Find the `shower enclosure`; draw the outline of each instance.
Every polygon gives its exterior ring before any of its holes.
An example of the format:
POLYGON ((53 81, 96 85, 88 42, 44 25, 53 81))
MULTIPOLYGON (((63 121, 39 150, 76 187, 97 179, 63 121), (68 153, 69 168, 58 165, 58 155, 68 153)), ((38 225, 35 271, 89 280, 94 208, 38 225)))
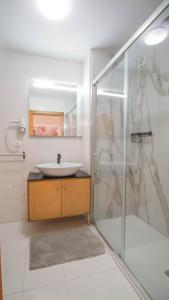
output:
POLYGON ((93 171, 93 199, 94 203, 93 214, 94 223, 103 237, 128 268, 144 290, 147 299, 164 300, 169 300, 169 33, 163 42, 149 46, 144 42, 148 32, 153 29, 162 28, 169 32, 169 2, 165 1, 159 8, 133 37, 111 61, 93 82, 94 97, 93 126, 93 153, 92 157, 93 171))

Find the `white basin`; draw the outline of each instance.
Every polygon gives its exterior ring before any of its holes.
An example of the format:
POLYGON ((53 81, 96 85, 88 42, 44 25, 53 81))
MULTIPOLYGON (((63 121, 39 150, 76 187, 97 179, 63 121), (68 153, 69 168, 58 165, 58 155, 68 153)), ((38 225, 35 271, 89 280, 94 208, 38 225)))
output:
POLYGON ((55 162, 52 162, 48 163, 43 163, 35 166, 43 173, 43 174, 50 177, 54 177, 69 176, 75 174, 82 166, 82 164, 78 163, 69 163, 67 162, 58 164, 55 162))

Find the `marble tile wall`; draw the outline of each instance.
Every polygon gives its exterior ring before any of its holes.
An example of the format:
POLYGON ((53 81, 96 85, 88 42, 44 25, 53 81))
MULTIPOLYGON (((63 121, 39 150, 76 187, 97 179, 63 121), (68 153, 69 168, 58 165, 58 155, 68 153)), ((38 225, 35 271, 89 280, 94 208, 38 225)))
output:
MULTIPOLYGON (((169 63, 168 59, 169 37, 161 44, 154 46, 146 46, 141 36, 128 50, 128 86, 129 92, 128 97, 129 101, 128 104, 127 137, 123 135, 124 124, 123 119, 123 98, 113 97, 98 94, 97 99, 95 130, 95 151, 97 154, 95 161, 95 220, 101 220, 109 218, 115 218, 122 215, 122 206, 124 175, 122 170, 125 158, 124 155, 124 139, 127 138, 126 187, 126 214, 129 215, 133 214, 166 236, 169 237, 169 139, 168 135, 169 129, 169 63), (147 132, 152 130, 152 136, 144 138, 140 143, 132 142, 130 134, 140 132, 147 132)), ((124 60, 122 59, 98 85, 96 90, 104 89, 108 89, 115 92, 123 93, 124 77, 124 60)), ((126 236, 128 233, 126 226, 126 236)))

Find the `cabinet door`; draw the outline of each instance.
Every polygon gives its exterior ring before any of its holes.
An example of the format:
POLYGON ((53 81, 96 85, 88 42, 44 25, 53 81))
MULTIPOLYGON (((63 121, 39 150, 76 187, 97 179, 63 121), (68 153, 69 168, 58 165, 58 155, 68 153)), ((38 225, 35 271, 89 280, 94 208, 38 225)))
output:
POLYGON ((37 182, 29 182, 29 220, 40 220, 56 218, 61 216, 61 181, 39 181, 37 182))
POLYGON ((0 258, 0 300, 4 299, 3 298, 3 297, 2 294, 3 296, 2 285, 2 279, 1 266, 1 255, 0 258))
POLYGON ((73 179, 71 180, 63 180, 62 183, 62 216, 67 216, 80 215, 89 213, 90 209, 90 179, 73 179))

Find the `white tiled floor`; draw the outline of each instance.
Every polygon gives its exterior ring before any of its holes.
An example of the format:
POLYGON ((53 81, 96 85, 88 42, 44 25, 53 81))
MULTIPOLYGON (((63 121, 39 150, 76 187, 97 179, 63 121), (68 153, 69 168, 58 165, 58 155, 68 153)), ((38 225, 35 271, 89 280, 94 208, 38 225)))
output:
MULTIPOLYGON (((135 275, 137 279, 148 292, 154 300, 169 300, 169 277, 165 273, 165 271, 169 270, 169 239, 163 235, 154 228, 147 224, 141 219, 134 215, 128 215, 126 218, 126 236, 125 243, 126 247, 125 254, 125 259, 126 263, 131 271, 135 275)), ((106 219, 98 221, 97 225, 99 229, 112 246, 118 251, 120 244, 120 239, 119 239, 121 227, 121 218, 106 219)))
POLYGON ((67 263, 37 270, 29 271, 29 236, 37 233, 49 231, 71 226, 83 226, 83 223, 78 224, 70 222, 60 224, 30 224, 22 222, 23 223, 3 224, 0 225, 1 248, 2 269, 4 300, 62 300, 134 300, 138 300, 138 297, 117 267, 111 256, 106 252, 105 254, 95 257, 67 263))

